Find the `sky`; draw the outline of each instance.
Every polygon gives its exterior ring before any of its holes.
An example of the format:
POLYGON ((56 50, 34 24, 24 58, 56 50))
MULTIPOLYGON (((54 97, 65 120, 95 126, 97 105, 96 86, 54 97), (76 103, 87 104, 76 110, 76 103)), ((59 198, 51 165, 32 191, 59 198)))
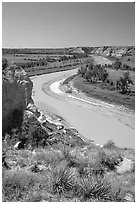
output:
POLYGON ((27 47, 34 48, 57 48, 64 47, 95 46, 111 45, 120 46, 135 45, 135 4, 132 2, 2 2, 2 48, 23 48, 27 47))

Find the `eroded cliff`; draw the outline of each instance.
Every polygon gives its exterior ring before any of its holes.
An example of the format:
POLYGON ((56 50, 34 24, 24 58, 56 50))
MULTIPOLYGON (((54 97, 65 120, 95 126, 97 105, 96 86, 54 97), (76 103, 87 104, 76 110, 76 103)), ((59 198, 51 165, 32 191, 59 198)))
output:
POLYGON ((2 129, 3 133, 8 132, 10 132, 11 128, 16 127, 20 127, 23 119, 23 115, 24 111, 29 103, 33 103, 33 101, 31 97, 33 85, 32 81, 29 78, 26 73, 22 68, 11 65, 13 66, 8 67, 3 70, 2 77, 2 129))
MULTIPOLYGON (((99 55, 106 57, 111 57, 120 59, 121 57, 130 56, 134 56, 135 54, 135 46, 101 46, 97 47, 82 47, 82 49, 84 52, 84 53, 88 55, 92 54, 99 55)), ((79 50, 79 48, 75 48, 73 51, 73 53, 76 53, 77 50, 79 50)))

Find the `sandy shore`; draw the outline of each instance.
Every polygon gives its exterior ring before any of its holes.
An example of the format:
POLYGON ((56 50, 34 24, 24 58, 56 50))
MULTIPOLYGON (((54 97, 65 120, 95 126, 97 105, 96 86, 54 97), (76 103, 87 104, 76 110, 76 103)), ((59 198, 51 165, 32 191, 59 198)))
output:
MULTIPOLYGON (((130 128, 134 129, 135 125, 134 120, 134 111, 131 110, 123 107, 121 106, 114 105, 100 100, 89 97, 88 97, 83 93, 78 93, 75 88, 74 91, 72 86, 71 85, 72 93, 70 94, 66 94, 64 91, 64 95, 75 100, 77 100, 84 103, 95 106, 99 108, 103 108, 107 110, 108 109, 116 115, 117 114, 121 116, 121 122, 123 122, 126 126, 127 124, 130 128)), ((50 86, 51 91, 57 94, 63 95, 64 88, 63 87, 62 83, 64 80, 63 78, 62 80, 52 83, 50 86)))

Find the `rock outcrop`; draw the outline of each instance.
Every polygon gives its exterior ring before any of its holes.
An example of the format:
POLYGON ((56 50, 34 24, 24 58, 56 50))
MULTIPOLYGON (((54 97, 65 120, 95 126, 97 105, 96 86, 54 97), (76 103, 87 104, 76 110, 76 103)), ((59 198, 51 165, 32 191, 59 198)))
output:
POLYGON ((88 55, 93 54, 99 55, 105 57, 111 57, 118 58, 118 59, 125 56, 135 56, 135 46, 100 46, 98 47, 82 47, 82 49, 85 53, 86 54, 88 55))
POLYGON ((69 48, 69 54, 84 54, 84 50, 83 52, 82 48, 78 47, 74 48, 76 47, 72 48, 69 48))
POLYGON ((108 57, 109 56, 118 58, 124 56, 125 54, 126 56, 129 48, 127 47, 100 47, 95 51, 95 55, 96 54, 102 55, 108 57))
POLYGON ((24 111, 29 103, 33 103, 33 101, 31 97, 33 85, 32 81, 30 80, 25 71, 21 68, 12 65, 3 70, 2 77, 2 129, 3 133, 8 132, 10 132, 11 129, 15 127, 20 127, 23 119, 23 115, 24 111))
MULTIPOLYGON (((116 46, 102 46, 98 47, 92 47, 88 48, 88 54, 94 54, 101 55, 105 57, 112 57, 119 58, 123 56, 127 56, 134 55, 135 53, 135 47, 133 46, 124 46, 126 47, 122 46, 124 47, 116 46)), ((87 48, 83 48, 84 50, 87 48)))

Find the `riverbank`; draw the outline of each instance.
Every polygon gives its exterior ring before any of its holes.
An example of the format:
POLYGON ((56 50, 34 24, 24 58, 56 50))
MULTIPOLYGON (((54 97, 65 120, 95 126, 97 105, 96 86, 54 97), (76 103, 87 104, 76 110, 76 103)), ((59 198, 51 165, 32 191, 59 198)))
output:
POLYGON ((75 90, 77 90, 77 92, 85 94, 88 98, 93 98, 104 101, 104 102, 109 103, 114 105, 123 106, 126 108, 131 109, 131 111, 134 111, 135 109, 135 97, 133 97, 119 93, 116 91, 112 91, 101 87, 97 84, 92 84, 88 83, 85 79, 78 75, 75 75, 70 77, 63 82, 63 85, 70 87, 75 90))

